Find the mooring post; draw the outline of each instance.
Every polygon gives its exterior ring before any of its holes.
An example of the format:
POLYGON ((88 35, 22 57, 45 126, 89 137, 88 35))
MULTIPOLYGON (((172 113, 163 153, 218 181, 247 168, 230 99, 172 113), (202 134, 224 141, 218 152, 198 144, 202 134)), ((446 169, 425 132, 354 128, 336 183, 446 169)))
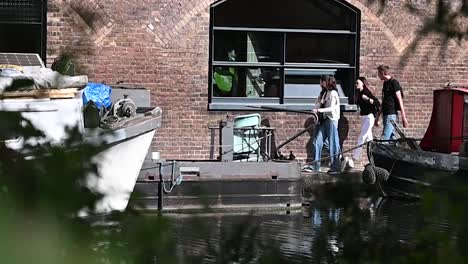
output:
POLYGON ((302 211, 303 217, 308 218, 312 217, 311 216, 311 206, 310 202, 303 202, 302 205, 302 211))
POLYGON ((221 121, 220 124, 220 147, 219 145, 220 153, 220 160, 224 162, 234 161, 233 160, 233 156, 234 158, 233 151, 234 153, 233 147, 234 137, 233 130, 234 122, 230 120, 226 120, 228 121, 221 121))
POLYGON ((163 163, 160 159, 158 162, 159 164, 159 176, 158 193, 158 211, 162 211, 163 207, 163 198, 164 188, 163 183, 164 185, 163 178, 163 172, 162 174, 163 168, 163 163))
POLYGON ((210 128, 210 150, 209 159, 212 160, 214 159, 215 143, 215 129, 210 128))

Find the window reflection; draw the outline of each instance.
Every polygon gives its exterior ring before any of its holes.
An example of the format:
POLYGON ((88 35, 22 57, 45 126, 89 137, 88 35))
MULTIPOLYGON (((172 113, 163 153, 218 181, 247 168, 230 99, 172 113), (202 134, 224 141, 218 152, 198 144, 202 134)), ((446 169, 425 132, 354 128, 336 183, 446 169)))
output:
POLYGON ((311 63, 352 64, 352 57, 353 53, 351 52, 354 48, 353 40, 354 36, 350 35, 336 35, 317 34, 313 35, 299 34, 288 34, 286 42, 286 63, 311 63))
POLYGON ((321 90, 319 79, 321 75, 334 75, 338 82, 338 92, 342 103, 346 105, 354 96, 355 89, 353 84, 357 74, 359 43, 359 10, 351 6, 344 0, 333 1, 323 0, 292 0, 287 2, 278 0, 237 0, 216 2, 212 5, 210 30, 212 34, 210 72, 210 109, 243 109, 253 102, 260 104, 281 104, 290 109, 310 109, 310 104, 314 104, 321 90))
POLYGON ((260 67, 214 67, 213 72, 213 97, 279 97, 279 90, 281 86, 280 77, 280 68, 260 67))
POLYGON ((337 80, 337 84, 338 94, 341 96, 345 96, 342 85, 343 81, 341 77, 343 70, 329 69, 316 70, 312 69, 285 69, 285 79, 284 98, 317 98, 321 92, 320 79, 322 75, 327 75, 334 76, 337 80))
POLYGON ((281 46, 281 35, 278 33, 250 32, 229 31, 216 30, 214 36, 215 45, 214 54, 215 61, 225 61, 248 62, 280 62, 280 54, 282 53, 281 46))
POLYGON ((286 1, 280 0, 236 0, 234 1, 227 1, 217 6, 214 19, 214 26, 224 26, 275 28, 308 29, 325 29, 348 30, 354 30, 355 12, 343 6, 336 1, 324 0, 319 1, 303 0, 290 0, 286 1))

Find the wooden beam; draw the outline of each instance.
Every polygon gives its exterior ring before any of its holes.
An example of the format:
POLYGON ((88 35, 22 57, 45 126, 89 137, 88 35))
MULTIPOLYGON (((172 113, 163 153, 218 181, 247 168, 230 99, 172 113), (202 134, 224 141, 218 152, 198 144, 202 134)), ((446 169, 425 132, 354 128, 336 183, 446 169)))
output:
POLYGON ((22 91, 11 91, 5 92, 0 95, 0 98, 4 99, 23 98, 43 98, 60 99, 71 98, 75 97, 76 92, 78 92, 78 88, 67 88, 63 89, 41 89, 22 91))

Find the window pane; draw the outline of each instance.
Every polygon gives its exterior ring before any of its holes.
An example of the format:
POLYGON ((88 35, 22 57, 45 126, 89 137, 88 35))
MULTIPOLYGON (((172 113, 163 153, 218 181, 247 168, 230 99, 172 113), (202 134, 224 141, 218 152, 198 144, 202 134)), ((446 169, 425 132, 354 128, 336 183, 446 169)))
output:
POLYGON ((223 3, 215 7, 214 12, 214 26, 245 27, 274 28, 307 29, 349 30, 356 31, 355 27, 357 12, 342 4, 337 1, 323 0, 290 0, 286 1, 280 0, 231 0, 223 3))
POLYGON ((323 34, 286 34, 286 63, 334 63, 354 65, 354 35, 339 35, 335 34, 331 35, 323 34))
POLYGON ((15 24, 0 24, 0 50, 3 52, 30 53, 35 53, 42 54, 41 49, 42 44, 41 40, 42 30, 41 25, 15 24), (1 41, 4 39, 8 39, 8 41, 1 41))
POLYGON ((297 109, 310 109, 320 92, 320 78, 321 74, 334 75, 338 82, 340 101, 345 104, 354 100, 354 82, 357 75, 357 56, 359 49, 359 27, 360 11, 345 0, 230 0, 214 2, 211 9, 211 63, 210 73, 212 77, 210 109, 246 110, 245 105, 254 102, 261 104, 280 104, 297 109))
POLYGON ((282 41, 280 33, 249 32, 231 31, 226 31, 214 30, 214 57, 215 61, 226 61, 249 62, 280 62, 281 54, 282 53, 281 46, 282 41))
POLYGON ((337 82, 337 88, 339 96, 347 101, 346 97, 353 99, 354 93, 354 86, 349 85, 349 81, 353 81, 354 69, 327 69, 287 68, 284 70, 285 74, 284 97, 286 102, 292 102, 297 99, 317 98, 321 92, 320 79, 322 75, 327 75, 334 76, 337 82), (288 100, 293 99, 295 100, 288 100))
POLYGON ((284 98, 316 98, 319 96, 321 89, 320 83, 320 79, 322 75, 334 75, 336 71, 334 70, 326 70, 304 69, 285 69, 285 79, 284 98))
POLYGON ((252 67, 221 67, 215 66, 213 69, 213 97, 279 97, 279 93, 281 86, 280 69, 267 67, 258 68, 252 67))
POLYGON ((356 69, 352 68, 348 69, 337 69, 337 71, 335 75, 335 77, 342 90, 344 96, 348 97, 349 101, 349 103, 354 103, 354 96, 356 88, 355 87, 355 83, 357 76, 355 75, 356 73, 356 69))
POLYGON ((25 23, 42 23, 42 1, 34 0, 2 0, 0 3, 0 22, 5 22, 10 23, 14 22, 25 23))

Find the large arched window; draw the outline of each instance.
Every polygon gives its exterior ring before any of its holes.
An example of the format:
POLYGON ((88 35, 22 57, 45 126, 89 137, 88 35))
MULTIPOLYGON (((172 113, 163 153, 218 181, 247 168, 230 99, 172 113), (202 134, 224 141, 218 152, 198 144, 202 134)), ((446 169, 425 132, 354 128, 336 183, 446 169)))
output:
POLYGON ((358 74, 359 52, 360 11, 343 0, 291 0, 287 1, 275 0, 227 0, 215 2, 211 7, 210 48, 209 110, 253 110, 247 105, 258 105, 277 106, 281 108, 301 110, 310 109, 315 102, 320 90, 319 80, 321 75, 326 74, 334 75, 338 79, 340 96, 343 110, 355 110, 354 101, 354 81, 358 74))

